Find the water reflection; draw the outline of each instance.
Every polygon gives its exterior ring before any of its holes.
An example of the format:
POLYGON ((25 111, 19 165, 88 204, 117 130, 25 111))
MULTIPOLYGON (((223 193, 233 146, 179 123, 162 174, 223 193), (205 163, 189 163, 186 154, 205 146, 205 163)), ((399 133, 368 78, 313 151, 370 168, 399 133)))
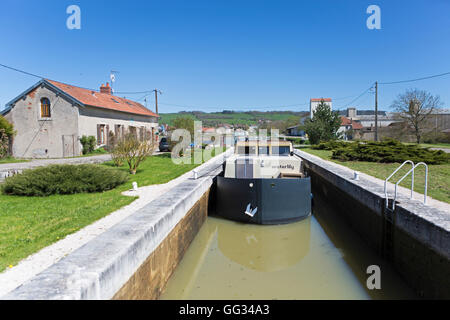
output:
POLYGON ((287 225, 267 226, 244 224, 213 217, 209 217, 194 240, 166 286, 160 299, 347 299, 412 298, 411 292, 404 285, 395 273, 391 272, 387 266, 382 265, 379 257, 369 250, 345 225, 328 217, 326 219, 313 215, 307 219, 287 225), (382 289, 376 292, 366 289, 366 267, 371 264, 379 264, 382 268, 382 289))
POLYGON ((217 223, 218 241, 218 247, 223 254, 233 261, 241 265, 254 270, 268 272, 282 270, 299 262, 309 252, 311 222, 309 217, 304 220, 298 223, 275 226, 267 226, 244 224, 234 222, 230 223, 217 223))

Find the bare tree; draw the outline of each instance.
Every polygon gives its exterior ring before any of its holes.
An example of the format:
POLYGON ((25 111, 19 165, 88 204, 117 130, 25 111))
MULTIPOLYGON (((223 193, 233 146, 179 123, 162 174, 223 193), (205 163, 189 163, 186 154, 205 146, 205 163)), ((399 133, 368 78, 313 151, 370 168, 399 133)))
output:
POLYGON ((135 134, 129 133, 117 142, 112 152, 112 156, 114 160, 114 162, 119 161, 123 162, 126 161, 129 167, 130 174, 135 174, 138 167, 141 162, 147 157, 152 155, 156 147, 155 141, 149 140, 139 141, 135 134))
POLYGON ((413 130, 419 145, 424 129, 426 129, 428 116, 436 109, 441 107, 441 102, 439 96, 435 96, 423 90, 415 89, 408 89, 405 93, 398 95, 397 99, 393 103, 391 107, 395 109, 399 113, 399 117, 407 123, 413 130))

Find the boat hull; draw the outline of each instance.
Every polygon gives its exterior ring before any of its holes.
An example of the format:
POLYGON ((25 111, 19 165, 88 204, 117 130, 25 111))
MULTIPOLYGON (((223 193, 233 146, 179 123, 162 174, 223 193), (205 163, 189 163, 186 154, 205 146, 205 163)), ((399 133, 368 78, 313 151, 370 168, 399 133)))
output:
POLYGON ((309 177, 298 179, 267 179, 227 178, 221 176, 217 177, 216 200, 216 214, 220 216, 231 220, 249 223, 260 224, 284 224, 300 220, 308 217, 311 213, 311 182, 309 177))

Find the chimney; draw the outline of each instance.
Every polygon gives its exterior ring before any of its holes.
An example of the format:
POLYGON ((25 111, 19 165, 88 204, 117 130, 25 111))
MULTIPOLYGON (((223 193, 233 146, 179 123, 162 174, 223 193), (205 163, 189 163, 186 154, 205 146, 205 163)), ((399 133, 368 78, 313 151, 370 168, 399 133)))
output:
POLYGON ((106 84, 106 86, 105 86, 102 84, 100 88, 100 91, 101 93, 112 94, 111 87, 110 88, 108 81, 106 84))

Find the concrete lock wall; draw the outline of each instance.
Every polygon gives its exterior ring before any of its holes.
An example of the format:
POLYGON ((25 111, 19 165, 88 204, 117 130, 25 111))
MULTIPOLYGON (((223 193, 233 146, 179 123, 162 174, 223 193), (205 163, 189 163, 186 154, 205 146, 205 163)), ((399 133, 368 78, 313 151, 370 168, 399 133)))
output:
MULTIPOLYGON (((208 211, 209 190, 213 184, 213 179, 222 172, 222 164, 225 158, 225 153, 214 158, 198 168, 198 178, 185 180, 159 198, 154 200, 80 248, 6 295, 1 299, 46 299, 157 299, 164 288, 167 281, 206 218, 208 211)), ((231 148, 226 154, 230 154, 231 148)))
POLYGON ((305 168, 311 177, 313 194, 320 193, 321 197, 332 203, 336 213, 350 225, 361 237, 366 242, 387 260, 391 262, 400 275, 419 296, 434 299, 439 298, 450 299, 450 212, 427 206, 417 200, 413 200, 401 195, 397 198, 398 202, 393 213, 385 209, 384 184, 361 178, 357 180, 353 180, 353 171, 298 150, 294 152, 303 159, 305 168))

